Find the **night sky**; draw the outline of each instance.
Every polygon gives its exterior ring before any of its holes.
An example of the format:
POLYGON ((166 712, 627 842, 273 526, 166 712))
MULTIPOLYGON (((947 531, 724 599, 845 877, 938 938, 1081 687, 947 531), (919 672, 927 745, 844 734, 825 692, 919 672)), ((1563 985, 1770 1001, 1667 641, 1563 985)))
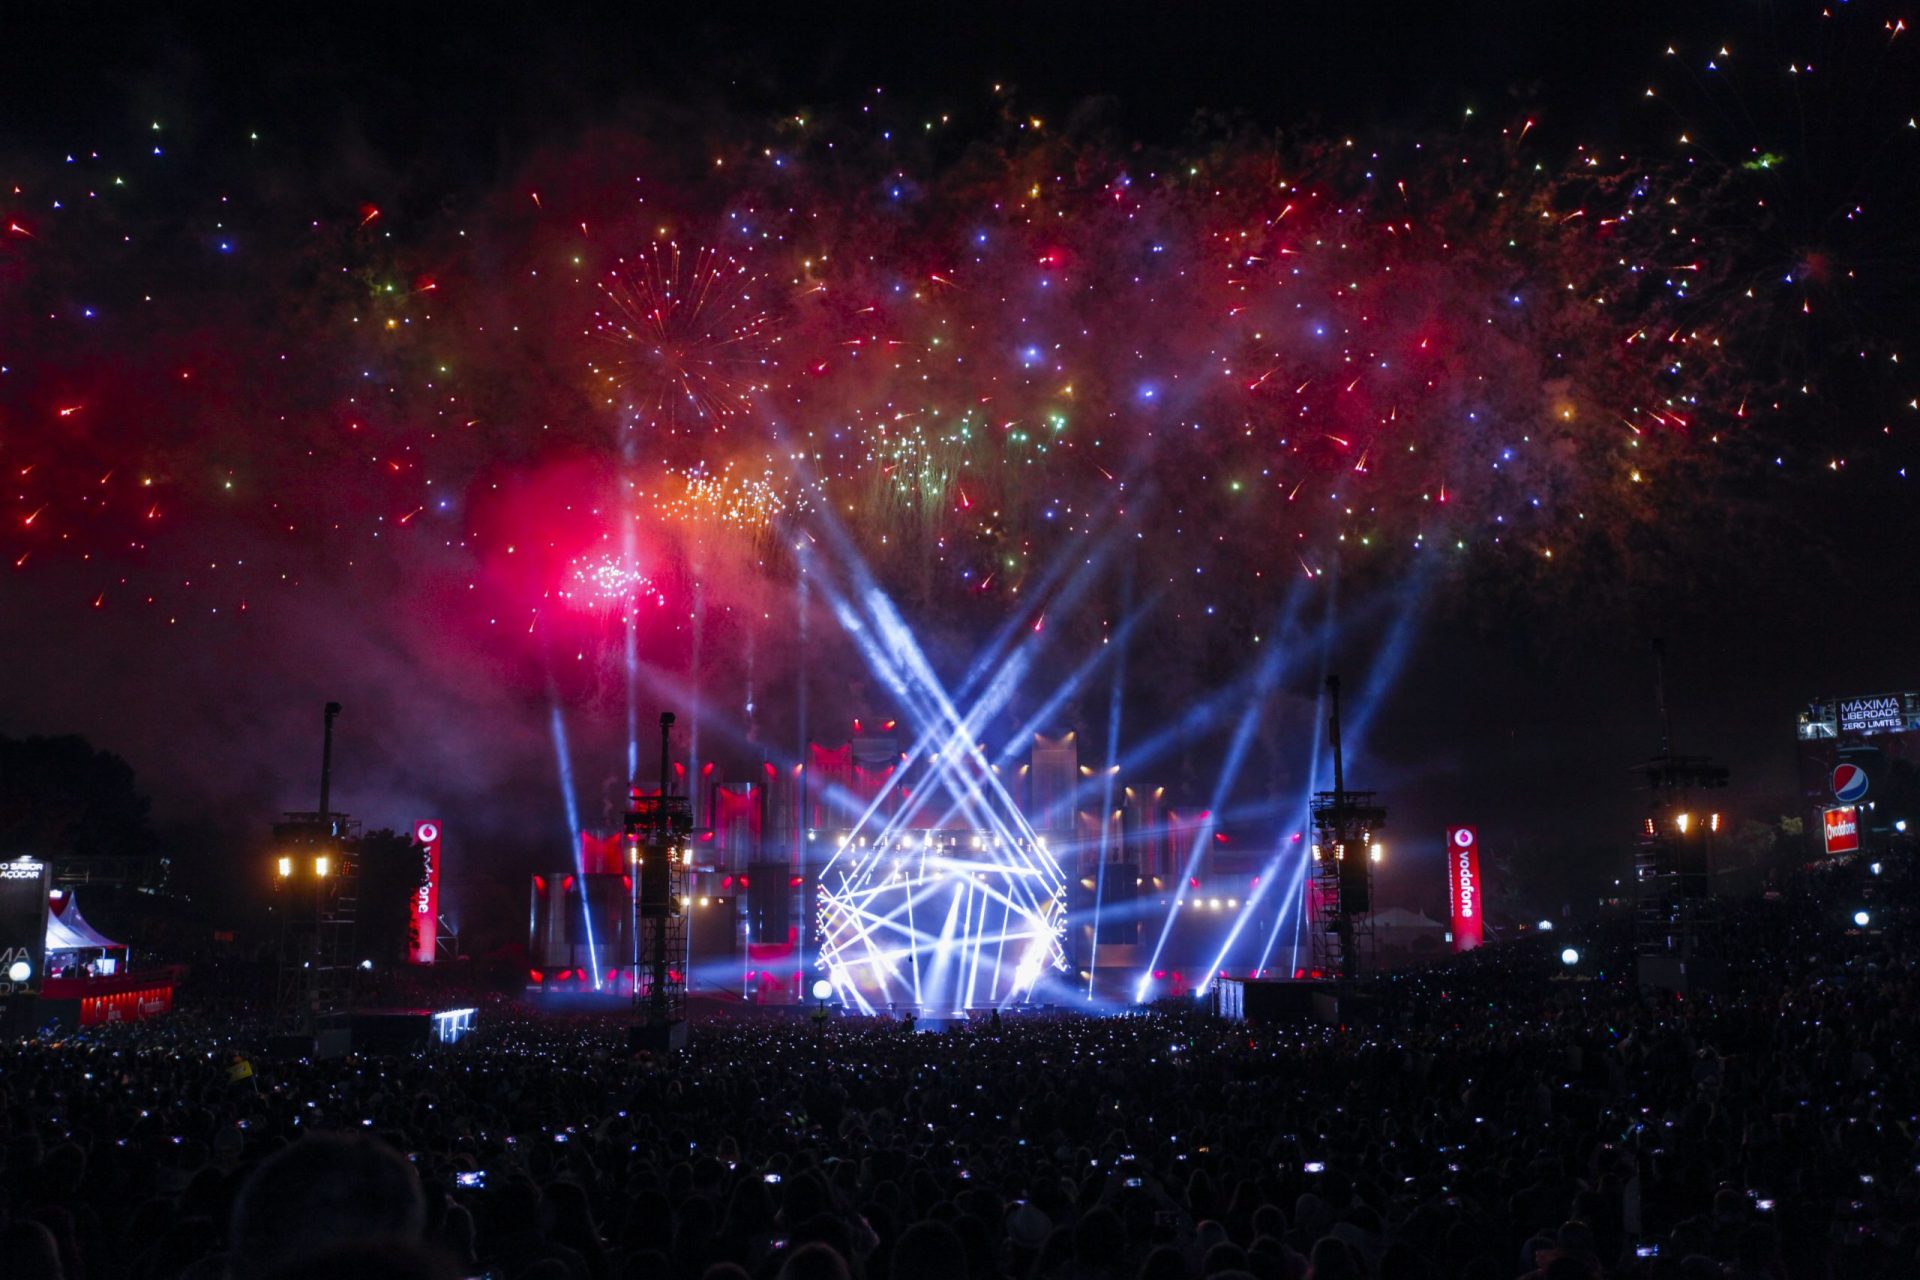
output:
MULTIPOLYGON (((1304 791, 1318 680, 1341 671, 1366 730, 1349 778, 1384 792, 1396 851, 1384 892, 1416 906, 1439 900, 1442 827, 1464 821, 1551 886, 1626 853, 1636 810, 1632 764, 1660 749, 1650 639, 1665 636, 1679 748, 1725 759, 1736 817, 1793 813, 1792 720, 1809 697, 1911 688, 1916 670, 1913 352, 1920 83, 1898 5, 1637 4, 1227 7, 812 9, 713 17, 690 5, 584 20, 503 5, 164 16, 87 8, 10 15, 0 69, 0 733, 80 733, 131 762, 163 825, 191 824, 212 849, 243 849, 279 810, 313 804, 321 702, 341 700, 335 797, 371 827, 442 817, 451 857, 511 879, 559 858, 567 827, 553 728, 565 726, 582 821, 610 816, 626 787, 625 631, 635 620, 644 724, 698 672, 702 756, 737 774, 794 751, 801 669, 816 738, 897 709, 827 607, 856 552, 951 683, 1006 619, 1049 644, 989 736, 1008 732, 1104 641, 1126 647, 1053 716, 1102 746, 1117 679, 1126 751, 1286 650, 1231 802, 1304 791), (802 648, 794 587, 807 556, 822 560, 802 648), (1087 564, 1081 588, 1048 573, 1087 564)), ((1242 699, 1138 772, 1199 806, 1212 792, 1242 699)))

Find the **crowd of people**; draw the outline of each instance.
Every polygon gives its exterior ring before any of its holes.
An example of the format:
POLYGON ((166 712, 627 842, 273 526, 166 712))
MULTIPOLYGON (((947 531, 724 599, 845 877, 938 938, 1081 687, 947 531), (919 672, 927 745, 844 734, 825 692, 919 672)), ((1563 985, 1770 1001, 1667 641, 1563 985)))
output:
POLYGON ((1246 1025, 1209 1019, 1199 1005, 1105 1017, 1019 1012, 919 1035, 890 1020, 722 1019, 700 1024, 683 1052, 634 1052, 617 1021, 542 1015, 490 1000, 475 1035, 455 1049, 314 1059, 267 1055, 255 1022, 192 1004, 163 1022, 18 1041, 0 1048, 0 1276, 68 1280, 414 1276, 500 1280, 1176 1280, 1825 1279, 1920 1276, 1920 1093, 1906 1057, 1920 1036, 1920 979, 1904 920, 1917 883, 1901 864, 1813 873, 1766 899, 1719 905, 1725 972, 1684 997, 1641 990, 1628 948, 1590 935, 1580 965, 1564 966, 1544 940, 1500 943, 1458 960, 1378 980, 1332 1024, 1246 1025))

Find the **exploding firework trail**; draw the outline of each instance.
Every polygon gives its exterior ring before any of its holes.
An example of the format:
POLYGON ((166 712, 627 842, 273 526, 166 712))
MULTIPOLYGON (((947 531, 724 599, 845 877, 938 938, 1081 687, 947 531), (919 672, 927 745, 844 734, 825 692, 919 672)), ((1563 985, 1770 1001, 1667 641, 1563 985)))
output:
MULTIPOLYGON (((807 649, 812 587, 795 544, 829 511, 904 614, 968 632, 1035 615, 1065 540, 1126 525, 1135 542, 1123 568, 1159 606, 1134 625, 1109 566, 1079 603, 1043 614, 1055 641, 1137 625, 1165 703, 1128 688, 1126 765, 1199 737, 1220 719, 1219 672, 1284 577, 1326 585, 1337 561, 1355 593, 1400 586, 1409 565, 1445 560, 1579 593, 1595 581, 1647 584, 1753 462, 1844 478, 1905 449, 1911 388, 1844 415, 1823 399, 1837 348, 1905 377, 1873 307, 1914 275, 1898 184, 1912 182, 1910 110, 1888 115, 1911 42, 1850 6, 1820 27, 1831 39, 1813 55, 1676 52, 1706 106, 1678 114, 1657 147, 1578 146, 1559 121, 1510 120, 1412 139, 1214 137, 1178 155, 1061 136, 1032 121, 978 138, 959 163, 899 145, 902 120, 808 121, 734 130, 708 180, 671 189, 644 163, 495 204, 472 201, 453 231, 366 209, 291 208, 271 195, 284 172, 229 172, 210 151, 170 145, 27 168, 0 218, 12 367, 0 403, 5 555, 23 585, 171 626, 239 627, 291 593, 375 568, 472 593, 445 635, 492 666, 506 650, 558 705, 584 699, 545 654, 550 636, 616 651, 627 675, 627 774, 637 771, 637 686, 735 687, 718 634, 788 625, 764 600, 791 585, 800 637, 795 761, 805 756, 809 678, 833 658, 807 649), (495 484, 608 449, 607 417, 618 420, 621 496, 600 503, 602 568, 532 580, 518 565, 582 512, 551 492, 507 522, 478 519, 495 484), (1731 142, 1744 121, 1802 120, 1789 144, 1731 142), (155 229, 218 220, 219 236, 190 246, 155 229), (601 595, 569 620, 541 609, 601 595), (195 253, 220 270, 178 270, 195 253)), ((955 688, 959 706, 1001 665, 981 662, 955 688)), ((1650 111, 1685 100, 1662 81, 1650 111)))
MULTIPOLYGON (((582 443, 563 402, 494 343, 483 309, 559 315, 590 299, 586 341, 541 349, 580 360, 589 401, 616 415, 645 515, 687 540, 765 537, 814 502, 846 521, 882 578, 942 611, 1031 589, 1041 538, 1097 525, 1115 505, 1142 523, 1140 577, 1170 589, 1177 625, 1232 625, 1252 607, 1229 588, 1230 569, 1318 576, 1336 548, 1362 572, 1439 550, 1571 567, 1587 542, 1617 558, 1699 486, 1761 421, 1768 389, 1736 352, 1780 309, 1739 268, 1718 216, 1737 196, 1701 179, 1698 147, 1672 158, 1581 149, 1529 121, 1410 141, 1216 139, 1194 156, 1129 151, 1055 137, 1037 126, 944 169, 825 121, 789 128, 700 193, 653 193, 647 222, 681 225, 622 258, 637 216, 591 186, 537 197, 514 274, 480 270, 420 237, 370 241, 365 212, 347 236, 368 293, 294 314, 355 322, 344 357, 385 392, 381 406, 350 397, 344 434, 371 443, 327 465, 374 462, 383 546, 399 546, 446 510, 488 451, 537 443, 461 414, 484 398, 503 422, 540 423, 538 442, 582 443), (409 254, 448 264, 397 289, 409 254), (650 211, 677 203, 725 212, 679 218, 650 211)), ((95 567, 127 558, 87 532, 87 520, 131 509, 113 493, 130 475, 195 528, 178 466, 112 466, 113 398, 49 397, 67 423, 107 422, 61 454, 17 456, 21 568, 82 546, 95 567), (38 487, 95 463, 103 502, 75 503, 38 487)), ((316 521, 289 488, 270 508, 288 529, 350 532, 355 505, 316 521)), ((507 549, 494 531, 469 531, 460 545, 485 562, 507 549)), ((232 558, 214 557, 193 591, 242 575, 232 558)), ((1725 162, 1721 179, 1761 183, 1778 171, 1725 162)), ((54 242, 43 225, 11 245, 43 257, 54 242)), ((752 574, 789 574, 781 555, 759 557, 752 574)), ((171 397, 204 384, 183 369, 171 397)))
MULTIPOLYGON (((1143 578, 1179 588, 1181 622, 1245 613, 1221 579, 1227 566, 1318 575, 1334 550, 1382 563, 1435 549, 1569 561, 1584 541, 1617 546, 1656 520, 1754 425, 1762 390, 1732 352, 1768 314, 1768 300, 1718 290, 1716 248, 1697 233, 1714 197, 1653 161, 1579 151, 1557 167, 1540 130, 1512 129, 1371 148, 1313 141, 1289 148, 1222 140, 1196 162, 1027 136, 983 163, 916 174, 912 198, 839 187, 862 170, 860 139, 824 132, 775 152, 786 168, 728 167, 717 226, 596 267, 617 230, 580 233, 578 213, 620 227, 618 208, 592 192, 542 199, 523 287, 460 265, 409 292, 380 287, 366 299, 353 351, 386 386, 378 414, 354 396, 345 435, 370 437, 389 542, 428 527, 409 513, 444 511, 490 449, 584 443, 546 377, 517 379, 511 358, 493 359, 480 308, 500 298, 535 315, 578 306, 583 287, 599 302, 582 366, 588 399, 621 419, 647 513, 692 539, 735 526, 755 538, 814 502, 834 508, 882 575, 936 601, 1007 600, 1031 575, 1041 537, 1096 525, 1108 503, 1153 518, 1140 540, 1143 578), (542 424, 537 442, 457 414, 484 396, 503 420, 542 424), (847 169, 806 163, 831 142, 847 169)), ((96 453, 105 503, 73 504, 38 487, 85 462, 73 451, 19 460, 21 555, 84 543, 88 514, 127 511, 112 495, 129 473, 167 508, 194 509, 173 467, 132 468, 96 453)), ((290 490, 274 507, 294 532, 351 527, 313 520, 290 490)), ((58 409, 78 423, 114 410, 76 397, 58 409)), ((474 555, 500 555, 500 538, 467 536, 474 555)))
POLYGON ((677 242, 653 245, 632 262, 620 261, 601 286, 608 308, 596 316, 595 333, 616 347, 611 368, 596 373, 629 399, 625 407, 647 420, 675 430, 719 427, 750 410, 755 376, 764 374, 770 317, 759 309, 748 266, 708 246, 685 252, 677 242))

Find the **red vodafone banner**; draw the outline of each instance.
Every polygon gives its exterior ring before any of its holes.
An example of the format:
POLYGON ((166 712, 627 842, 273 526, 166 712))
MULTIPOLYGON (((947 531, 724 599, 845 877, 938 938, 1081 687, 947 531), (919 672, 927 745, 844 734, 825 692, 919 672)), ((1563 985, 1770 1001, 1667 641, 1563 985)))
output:
POLYGON ((1469 827, 1454 827, 1447 830, 1447 874, 1453 950, 1457 953, 1477 948, 1484 940, 1481 884, 1476 829, 1469 827))
POLYGON ((1858 811, 1856 806, 1848 805, 1825 809, 1824 814, 1824 827, 1825 849, 1829 855, 1859 851, 1858 822, 1858 811))
POLYGON ((438 914, 438 900, 441 858, 441 824, 434 820, 421 820, 413 826, 413 840, 420 853, 420 878, 411 903, 409 939, 409 960, 416 964, 431 964, 435 962, 438 914))

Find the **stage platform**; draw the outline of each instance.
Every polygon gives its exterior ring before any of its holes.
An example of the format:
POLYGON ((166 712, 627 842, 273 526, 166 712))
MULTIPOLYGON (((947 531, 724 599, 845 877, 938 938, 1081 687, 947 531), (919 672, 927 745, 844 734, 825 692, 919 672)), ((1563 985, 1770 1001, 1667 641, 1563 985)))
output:
POLYGON ((42 985, 35 1017, 43 1025, 51 1021, 70 1028, 139 1021, 162 1016, 171 1011, 174 988, 183 970, 181 966, 169 966, 105 976, 48 977, 42 985))

